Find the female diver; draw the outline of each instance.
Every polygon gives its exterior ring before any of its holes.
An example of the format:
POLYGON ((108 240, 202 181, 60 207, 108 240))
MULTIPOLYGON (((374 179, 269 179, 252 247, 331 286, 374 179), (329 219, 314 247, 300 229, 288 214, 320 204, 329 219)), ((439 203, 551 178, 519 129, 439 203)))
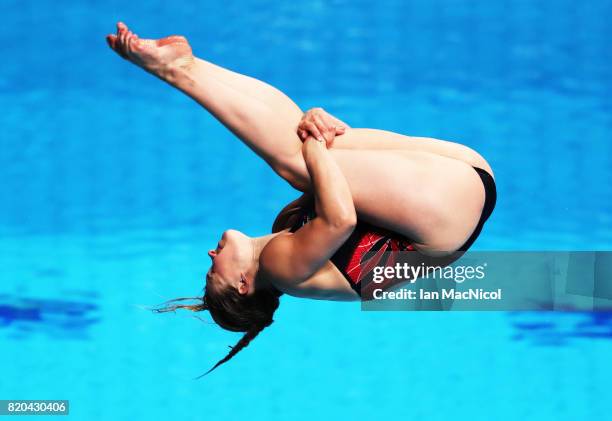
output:
POLYGON ((142 39, 118 22, 116 34, 108 35, 107 42, 116 53, 188 95, 207 110, 271 166, 275 172, 303 194, 280 211, 269 235, 253 238, 234 230, 224 231, 216 249, 208 252, 213 264, 207 274, 204 296, 194 305, 172 305, 159 311, 169 311, 180 308, 196 311, 208 310, 216 323, 228 331, 247 332, 224 358, 217 363, 209 372, 230 359, 271 323, 282 293, 305 298, 335 300, 359 300, 364 291, 360 288, 372 267, 371 255, 386 251, 414 251, 424 258, 443 259, 471 247, 495 205, 496 193, 492 170, 485 160, 473 150, 460 144, 430 138, 410 137, 384 130, 352 128, 319 108, 305 113, 284 94, 266 83, 225 69, 194 56, 187 40, 179 35, 156 40, 142 39))

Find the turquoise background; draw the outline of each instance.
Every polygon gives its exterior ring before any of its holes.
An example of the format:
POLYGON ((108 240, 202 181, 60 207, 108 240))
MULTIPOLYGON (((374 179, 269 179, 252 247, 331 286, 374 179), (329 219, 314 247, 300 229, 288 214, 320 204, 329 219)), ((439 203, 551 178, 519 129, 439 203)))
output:
POLYGON ((199 56, 278 86, 305 109, 320 105, 355 127, 371 127, 459 141, 479 150, 495 170, 499 196, 496 210, 473 248, 479 250, 607 250, 612 246, 612 143, 612 47, 612 1, 439 1, 223 2, 3 1, 2 5, 0 87, 0 338, 0 399, 70 399, 72 419, 379 419, 551 419, 608 419, 612 321, 606 314, 422 313, 360 312, 359 304, 308 301, 284 297, 274 324, 229 363, 201 381, 192 380, 223 356, 240 336, 217 328, 204 313, 202 322, 185 313, 154 315, 146 309, 169 298, 199 294, 208 265, 207 250, 215 245, 223 229, 236 228, 254 236, 267 233, 277 211, 297 194, 200 107, 150 76, 117 58, 103 41, 119 19, 129 23, 140 36, 187 35, 199 56))

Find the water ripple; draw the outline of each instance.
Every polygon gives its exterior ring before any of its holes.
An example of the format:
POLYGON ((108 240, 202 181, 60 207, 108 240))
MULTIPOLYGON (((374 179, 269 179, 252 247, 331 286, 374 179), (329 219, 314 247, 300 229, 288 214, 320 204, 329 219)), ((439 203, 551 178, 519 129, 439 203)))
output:
POLYGON ((523 312, 508 314, 512 318, 511 325, 516 331, 512 339, 516 341, 524 341, 532 345, 545 346, 566 346, 577 340, 585 339, 604 340, 612 340, 612 312, 562 312, 550 313, 523 312))
MULTIPOLYGON (((2 294, 0 298, 0 327, 8 332, 8 337, 12 339, 22 339, 34 334, 43 334, 54 339, 88 339, 88 329, 100 320, 97 314, 99 306, 94 302, 59 299, 29 298, 2 294)), ((96 294, 87 294, 93 300, 96 294)))

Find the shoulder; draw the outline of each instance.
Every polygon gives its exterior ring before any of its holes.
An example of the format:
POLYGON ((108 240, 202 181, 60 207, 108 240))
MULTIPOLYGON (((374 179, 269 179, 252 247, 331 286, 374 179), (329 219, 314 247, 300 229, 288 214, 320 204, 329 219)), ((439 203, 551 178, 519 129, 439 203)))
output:
POLYGON ((293 248, 294 234, 287 229, 284 229, 266 244, 261 253, 259 259, 259 270, 262 275, 272 281, 277 281, 282 280, 288 277, 286 260, 293 248))
POLYGON ((274 283, 289 283, 293 285, 297 284, 303 281, 313 274, 321 265, 320 259, 313 260, 309 253, 309 247, 300 236, 293 233, 285 229, 269 241, 262 251, 259 258, 259 270, 261 274, 274 283))

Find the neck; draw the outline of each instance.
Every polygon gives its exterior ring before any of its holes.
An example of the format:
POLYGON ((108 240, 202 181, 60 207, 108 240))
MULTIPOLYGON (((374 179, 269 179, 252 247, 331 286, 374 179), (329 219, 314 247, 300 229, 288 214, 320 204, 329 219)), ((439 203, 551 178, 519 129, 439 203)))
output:
MULTIPOLYGON (((264 236, 256 237, 251 238, 252 256, 251 269, 246 273, 247 279, 255 279, 259 269, 259 261, 260 255, 263 249, 268 243, 272 239, 280 233, 273 233, 264 236)), ((257 286, 264 287, 268 285, 259 285, 257 286)), ((263 282, 265 281, 259 280, 257 282, 263 282)))

